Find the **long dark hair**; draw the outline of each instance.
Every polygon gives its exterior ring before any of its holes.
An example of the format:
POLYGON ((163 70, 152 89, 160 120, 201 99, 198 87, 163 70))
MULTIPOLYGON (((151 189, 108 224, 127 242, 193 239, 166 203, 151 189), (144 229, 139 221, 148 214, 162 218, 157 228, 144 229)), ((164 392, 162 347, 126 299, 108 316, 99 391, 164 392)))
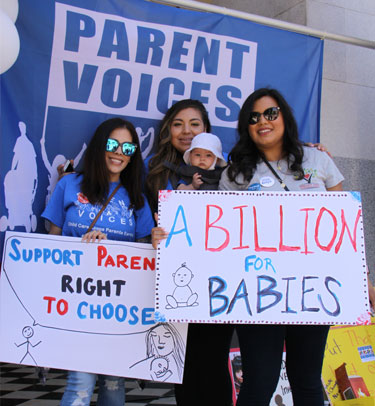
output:
POLYGON ((148 165, 149 171, 146 180, 146 188, 147 194, 152 210, 155 211, 157 207, 158 195, 158 191, 166 188, 171 172, 172 171, 164 166, 164 162, 166 161, 174 165, 179 166, 183 161, 181 153, 175 149, 171 142, 171 138, 170 127, 173 120, 178 113, 183 110, 189 108, 193 108, 200 112, 204 127, 206 132, 211 132, 211 125, 209 120, 207 111, 202 103, 198 100, 188 99, 184 99, 174 104, 169 108, 160 124, 159 134, 156 140, 156 153, 150 160, 148 165))
POLYGON ((304 175, 302 166, 303 156, 303 149, 302 144, 298 138, 298 128, 291 108, 279 91, 274 89, 262 88, 252 93, 245 101, 239 113, 238 126, 239 140, 229 154, 229 159, 228 178, 233 182, 240 173, 244 176, 244 181, 250 181, 254 173, 257 164, 261 161, 262 153, 251 138, 249 134, 249 118, 250 114, 253 110, 254 103, 261 98, 267 96, 272 97, 277 102, 284 121, 285 128, 283 138, 283 157, 287 159, 289 169, 291 169, 298 179, 302 179, 304 175))
POLYGON ((132 207, 137 210, 144 206, 144 198, 142 194, 142 182, 144 179, 144 166, 141 154, 138 136, 132 123, 121 118, 112 118, 101 123, 97 128, 89 144, 85 153, 82 174, 83 178, 81 184, 81 191, 87 198, 91 204, 103 204, 107 197, 109 190, 109 174, 105 159, 106 145, 108 139, 113 130, 120 128, 126 129, 131 133, 132 140, 137 146, 135 154, 131 157, 129 162, 125 169, 120 173, 120 181, 128 193, 132 207))

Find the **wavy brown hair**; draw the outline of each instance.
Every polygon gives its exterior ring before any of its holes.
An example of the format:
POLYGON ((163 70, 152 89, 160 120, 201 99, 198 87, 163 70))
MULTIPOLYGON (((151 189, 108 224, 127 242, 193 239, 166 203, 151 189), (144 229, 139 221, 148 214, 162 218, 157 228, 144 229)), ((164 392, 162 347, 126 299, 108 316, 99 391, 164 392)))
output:
POLYGON ((132 207, 137 210, 144 206, 144 198, 142 192, 142 180, 144 180, 144 166, 141 154, 138 136, 132 123, 121 118, 112 118, 101 123, 97 128, 87 148, 84 158, 83 169, 80 173, 83 177, 81 184, 81 191, 87 198, 91 204, 103 204, 108 197, 109 187, 109 174, 105 159, 106 145, 108 139, 113 130, 120 128, 127 129, 130 133, 132 138, 132 142, 137 145, 137 149, 126 167, 120 174, 120 182, 127 191, 129 196, 132 207))
POLYGON ((175 149, 171 142, 171 134, 170 129, 172 121, 179 112, 188 108, 193 108, 200 112, 204 127, 206 132, 211 132, 211 126, 206 108, 200 101, 191 99, 185 99, 176 103, 170 107, 161 122, 160 127, 159 134, 156 140, 156 154, 149 160, 148 169, 148 174, 146 180, 146 192, 151 208, 153 212, 157 211, 158 191, 167 188, 168 180, 171 175, 171 170, 164 166, 164 162, 168 162, 179 167, 183 161, 182 154, 175 149))
POLYGON ((303 179, 304 173, 302 166, 303 156, 303 148, 298 136, 298 128, 290 106, 280 92, 274 89, 265 88, 261 88, 252 93, 245 101, 239 113, 238 126, 239 139, 228 156, 229 160, 228 175, 230 181, 235 182, 236 177, 242 173, 246 181, 250 181, 253 176, 257 165, 262 159, 263 155, 249 135, 249 120, 250 114, 256 101, 263 97, 268 96, 274 99, 280 108, 285 127, 283 138, 283 157, 288 161, 288 166, 294 173, 298 179, 303 179))

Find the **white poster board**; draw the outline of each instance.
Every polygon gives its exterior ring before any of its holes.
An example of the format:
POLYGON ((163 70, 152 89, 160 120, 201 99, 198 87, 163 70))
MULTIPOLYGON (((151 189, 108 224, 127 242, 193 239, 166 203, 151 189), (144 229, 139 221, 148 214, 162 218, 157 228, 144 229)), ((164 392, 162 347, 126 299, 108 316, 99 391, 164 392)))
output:
POLYGON ((367 281, 360 196, 355 192, 322 192, 318 193, 294 192, 271 192, 161 191, 159 195, 159 225, 169 232, 168 238, 159 244, 157 256, 156 307, 162 320, 177 322, 207 322, 315 324, 355 324, 369 319, 369 309, 367 297, 367 281))
POLYGON ((79 238, 34 234, 7 232, 5 240, 0 285, 0 361, 7 362, 34 365, 169 382, 182 382, 187 330, 187 324, 154 323, 155 251, 150 244, 103 241, 99 243, 82 243, 79 238))

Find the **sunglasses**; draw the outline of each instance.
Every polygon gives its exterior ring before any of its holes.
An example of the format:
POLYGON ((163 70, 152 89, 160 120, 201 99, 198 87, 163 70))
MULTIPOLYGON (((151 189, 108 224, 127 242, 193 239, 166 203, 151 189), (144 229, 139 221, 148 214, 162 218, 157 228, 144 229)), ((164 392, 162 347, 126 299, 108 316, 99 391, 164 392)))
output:
POLYGON ((123 155, 128 156, 133 156, 137 148, 137 145, 133 143, 129 142, 127 142, 121 143, 115 139, 108 138, 106 146, 106 151, 109 152, 115 152, 118 148, 120 145, 123 155))
POLYGON ((266 120, 269 121, 273 121, 277 119, 279 115, 280 109, 280 107, 271 107, 267 109, 262 113, 256 112, 251 112, 249 118, 249 125, 253 125, 258 123, 262 115, 263 115, 266 120))

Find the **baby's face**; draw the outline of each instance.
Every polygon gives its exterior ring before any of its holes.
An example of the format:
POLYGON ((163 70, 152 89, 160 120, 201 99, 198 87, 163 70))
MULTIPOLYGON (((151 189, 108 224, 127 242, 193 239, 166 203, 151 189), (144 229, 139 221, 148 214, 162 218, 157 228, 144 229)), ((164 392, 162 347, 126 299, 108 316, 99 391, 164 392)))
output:
POLYGON ((216 157, 215 156, 211 151, 205 149, 199 148, 194 148, 190 153, 190 161, 192 166, 196 166, 201 168, 207 170, 211 167, 214 162, 216 157))
POLYGON ((178 269, 174 275, 174 281, 176 285, 176 286, 181 287, 185 286, 189 284, 192 278, 192 273, 189 269, 185 267, 182 267, 178 269))

